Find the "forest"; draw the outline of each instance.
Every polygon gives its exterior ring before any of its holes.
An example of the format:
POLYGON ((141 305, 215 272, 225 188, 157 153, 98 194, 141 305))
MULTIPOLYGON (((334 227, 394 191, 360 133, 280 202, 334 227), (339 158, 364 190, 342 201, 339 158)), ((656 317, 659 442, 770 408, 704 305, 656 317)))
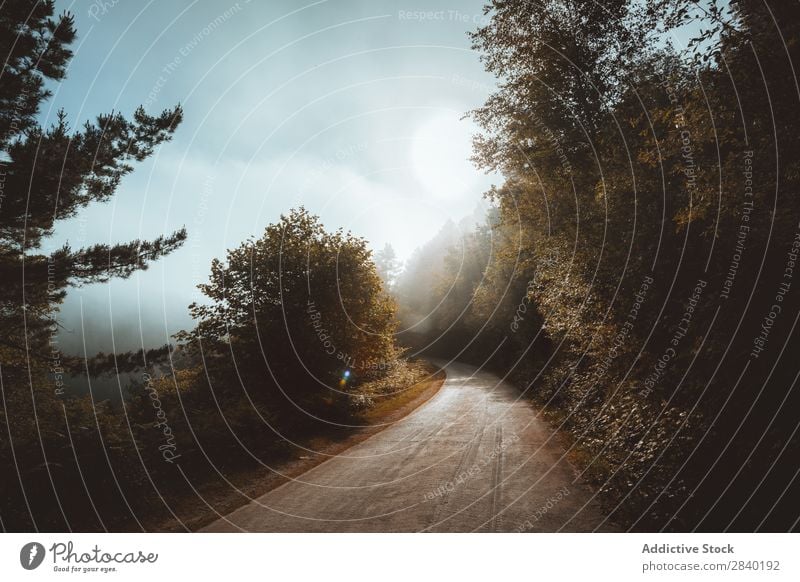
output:
POLYGON ((529 2, 494 2, 490 22, 471 37, 487 68, 501 79, 501 89, 471 114, 484 132, 475 138, 475 163, 502 172, 506 183, 487 194, 495 207, 483 222, 447 233, 420 250, 398 285, 410 342, 447 356, 485 365, 511 377, 574 442, 573 455, 582 475, 596 485, 613 517, 635 529, 716 530, 789 529, 797 524, 781 507, 790 508, 798 453, 796 409, 798 293, 792 288, 800 239, 796 114, 798 87, 791 67, 797 56, 798 6, 787 1, 766 9, 762 2, 714 3, 706 10, 691 2, 629 3, 546 2, 546 11, 529 2), (695 30, 686 52, 672 48, 670 31, 695 30))
POLYGON ((129 531, 188 528, 172 503, 254 466, 297 457, 315 438, 342 438, 363 426, 372 410, 435 374, 432 359, 456 360, 486 368, 514 384, 550 426, 567 436, 570 462, 596 493, 610 520, 630 531, 785 531, 797 528, 798 372, 800 285, 795 279, 800 243, 800 137, 797 110, 800 91, 793 65, 800 56, 800 6, 796 2, 656 0, 652 1, 492 0, 470 40, 485 69, 498 80, 498 88, 481 107, 464 113, 477 124, 473 163, 502 176, 503 182, 484 195, 489 209, 447 224, 402 265, 389 245, 376 252, 364 238, 324 225, 313 207, 295 206, 210 265, 200 300, 187 307, 196 326, 175 335, 173 344, 125 353, 105 352, 87 358, 61 352, 56 341, 59 307, 72 288, 130 277, 180 248, 188 236, 185 228, 152 240, 51 248, 55 224, 114 197, 121 180, 181 130, 184 110, 177 104, 159 114, 110 112, 74 129, 63 110, 54 126, 40 126, 39 111, 68 71, 77 34, 71 14, 56 15, 54 2, 23 0, 0 9, 0 53, 6 55, 0 86, 0 463, 0 522, 4 531, 129 531), (69 392, 69 379, 125 378, 120 403, 69 392), (688 49, 673 41, 675 35, 689 36, 688 49))

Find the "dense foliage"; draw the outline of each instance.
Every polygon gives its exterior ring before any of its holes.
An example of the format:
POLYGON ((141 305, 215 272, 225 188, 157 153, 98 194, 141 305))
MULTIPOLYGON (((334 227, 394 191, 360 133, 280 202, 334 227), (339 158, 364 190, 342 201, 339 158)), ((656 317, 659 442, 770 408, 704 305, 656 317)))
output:
POLYGON ((194 350, 201 354, 211 388, 217 395, 242 394, 269 402, 273 413, 279 412, 285 425, 297 429, 302 415, 321 416, 342 421, 352 403, 349 388, 360 381, 382 377, 397 357, 394 345, 394 303, 385 292, 365 240, 340 231, 327 233, 318 219, 302 208, 293 211, 268 227, 261 238, 249 241, 228 252, 226 263, 214 260, 209 283, 199 286, 210 301, 191 305, 192 315, 199 321, 196 329, 185 336, 194 350))
MULTIPOLYGON (((573 439, 572 457, 595 484, 614 522, 639 529, 789 529, 797 515, 787 511, 797 455, 795 382, 799 291, 792 279, 800 237, 798 93, 793 63, 800 57, 800 14, 797 3, 730 2, 730 7, 671 0, 656 3, 496 0, 486 9, 491 21, 472 36, 488 70, 498 76, 500 89, 472 115, 484 131, 476 141, 477 164, 503 173, 506 182, 488 194, 500 216, 459 243, 431 292, 443 298, 433 331, 423 343, 442 353, 490 363, 515 379, 573 439), (699 30, 687 53, 672 48, 667 37, 699 30), (477 256, 487 267, 471 268, 477 256), (462 253, 463 244, 482 249, 462 253)), ((409 273, 406 287, 425 284, 409 273)))

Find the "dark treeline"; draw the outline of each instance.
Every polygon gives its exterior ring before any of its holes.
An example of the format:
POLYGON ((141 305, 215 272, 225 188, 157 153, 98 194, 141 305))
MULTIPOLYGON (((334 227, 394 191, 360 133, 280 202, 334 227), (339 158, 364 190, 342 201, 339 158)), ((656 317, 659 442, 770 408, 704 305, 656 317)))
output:
POLYGON ((786 530, 797 526, 798 395, 796 391, 800 289, 796 260, 800 244, 798 85, 793 65, 800 55, 800 6, 795 2, 732 1, 729 6, 676 0, 644 3, 620 0, 610 2, 496 0, 486 9, 491 21, 472 37, 487 69, 498 77, 500 89, 472 114, 484 132, 476 140, 476 162, 483 168, 502 172, 506 181, 487 195, 497 208, 483 226, 461 237, 449 252, 427 251, 427 269, 409 269, 397 285, 430 300, 403 304, 406 341, 431 353, 474 361, 509 375, 573 439, 572 458, 597 489, 613 521, 638 530, 786 530), (668 38, 687 33, 695 36, 686 51, 674 49, 668 38))

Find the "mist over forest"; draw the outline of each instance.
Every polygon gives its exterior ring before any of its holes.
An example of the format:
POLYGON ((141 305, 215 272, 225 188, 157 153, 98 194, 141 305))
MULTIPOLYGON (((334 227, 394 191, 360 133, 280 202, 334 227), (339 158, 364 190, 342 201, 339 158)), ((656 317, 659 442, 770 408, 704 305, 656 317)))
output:
MULTIPOLYGON (((248 130, 229 159, 190 150, 199 131, 216 133, 221 119, 202 129, 203 101, 151 99, 126 108, 94 87, 102 112, 92 115, 77 107, 53 108, 79 59, 80 20, 51 1, 26 0, 0 6, 0 53, 7 55, 0 86, 0 376, 2 387, 0 458, 7 470, 0 480, 0 524, 5 531, 191 531, 214 526, 258 495, 275 495, 279 485, 320 465, 331 483, 352 475, 376 475, 380 486, 405 481, 415 461, 431 480, 428 491, 405 489, 361 499, 371 483, 340 484, 356 490, 345 511, 332 493, 281 498, 290 508, 319 502, 322 514, 280 524, 285 530, 352 527, 362 519, 373 530, 562 531, 792 531, 798 529, 798 397, 800 206, 797 60, 800 50, 800 5, 791 2, 658 0, 654 1, 494 0, 459 25, 447 75, 415 69, 391 52, 384 64, 399 66, 382 77, 381 61, 347 65, 344 80, 326 71, 332 103, 303 93, 258 108, 293 80, 370 52, 362 47, 383 37, 334 32, 350 53, 331 58, 323 41, 236 97, 261 100, 243 117, 223 107, 224 119, 248 130), (420 513, 386 526, 393 506, 361 514, 396 499, 420 513), (75 224, 95 208, 113 211, 76 238, 75 224), (358 471, 343 452, 352 446, 370 450, 358 471), (464 84, 458 67, 479 67, 481 76, 464 84), (311 154, 301 147, 322 133, 322 144, 311 154), (145 206, 151 180, 164 190, 145 206), (372 94, 391 80, 405 88, 372 94), (558 493, 561 510, 542 512, 558 493), (443 83, 448 100, 424 83, 443 83), (405 434, 405 417, 424 425, 405 434), (213 196, 197 184, 213 178, 213 196)), ((187 62, 213 49, 203 40, 236 19, 237 10, 199 23, 196 43, 176 46, 187 62)), ((313 18, 276 31, 245 59, 281 53, 313 18)), ((403 11, 351 20, 393 29, 429 18, 403 11)), ((292 513, 252 517, 261 532, 292 513)), ((207 134, 200 148, 219 145, 207 134)))

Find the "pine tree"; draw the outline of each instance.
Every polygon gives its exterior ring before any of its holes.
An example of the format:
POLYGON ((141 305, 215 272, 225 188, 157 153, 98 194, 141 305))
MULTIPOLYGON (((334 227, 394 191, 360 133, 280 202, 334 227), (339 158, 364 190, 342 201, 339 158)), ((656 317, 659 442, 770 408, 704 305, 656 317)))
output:
POLYGON ((51 95, 44 82, 63 80, 72 52, 69 47, 76 37, 72 15, 65 13, 54 19, 54 3, 28 0, 7 4, 0 13, 0 50, 5 57, 0 93, 0 276, 4 282, 0 294, 0 340, 4 350, 18 351, 25 359, 39 357, 45 352, 47 331, 54 325, 54 309, 63 300, 69 287, 128 276, 179 247, 187 237, 184 229, 151 241, 136 240, 118 245, 98 244, 76 250, 67 245, 48 253, 41 251, 58 221, 71 218, 90 203, 110 200, 123 177, 133 170, 131 162, 144 160, 162 143, 170 139, 183 114, 179 106, 151 117, 140 106, 130 120, 116 112, 99 115, 94 122, 87 122, 78 132, 70 129, 65 111, 59 111, 56 124, 44 129, 36 120, 41 106, 51 95))
POLYGON ((391 244, 386 243, 382 249, 374 254, 374 260, 377 271, 384 283, 385 288, 390 292, 393 290, 402 267, 394 249, 391 244))
POLYGON ((117 112, 102 114, 76 131, 71 129, 62 110, 51 127, 42 127, 38 119, 41 106, 51 95, 46 83, 64 79, 76 36, 73 18, 68 12, 54 18, 54 1, 17 0, 4 3, 0 12, 0 53, 4 59, 0 85, 0 307, 0 464, 8 469, 0 482, 0 521, 4 528, 65 530, 73 517, 86 510, 84 498, 79 504, 75 492, 88 481, 111 500, 115 490, 102 486, 134 466, 132 453, 112 469, 109 448, 101 433, 118 441, 129 427, 103 403, 92 403, 65 395, 64 382, 70 372, 123 369, 142 365, 142 358, 129 353, 120 359, 104 356, 88 361, 62 356, 52 342, 57 330, 56 312, 70 287, 128 276, 179 247, 187 237, 184 229, 149 241, 135 240, 117 245, 97 244, 82 248, 48 245, 57 223, 73 217, 88 204, 111 200, 124 176, 133 171, 132 163, 146 159, 160 144, 170 139, 183 115, 179 106, 151 117, 140 106, 129 119, 117 112), (93 461, 80 479, 73 473, 77 450, 89 451, 93 461))

